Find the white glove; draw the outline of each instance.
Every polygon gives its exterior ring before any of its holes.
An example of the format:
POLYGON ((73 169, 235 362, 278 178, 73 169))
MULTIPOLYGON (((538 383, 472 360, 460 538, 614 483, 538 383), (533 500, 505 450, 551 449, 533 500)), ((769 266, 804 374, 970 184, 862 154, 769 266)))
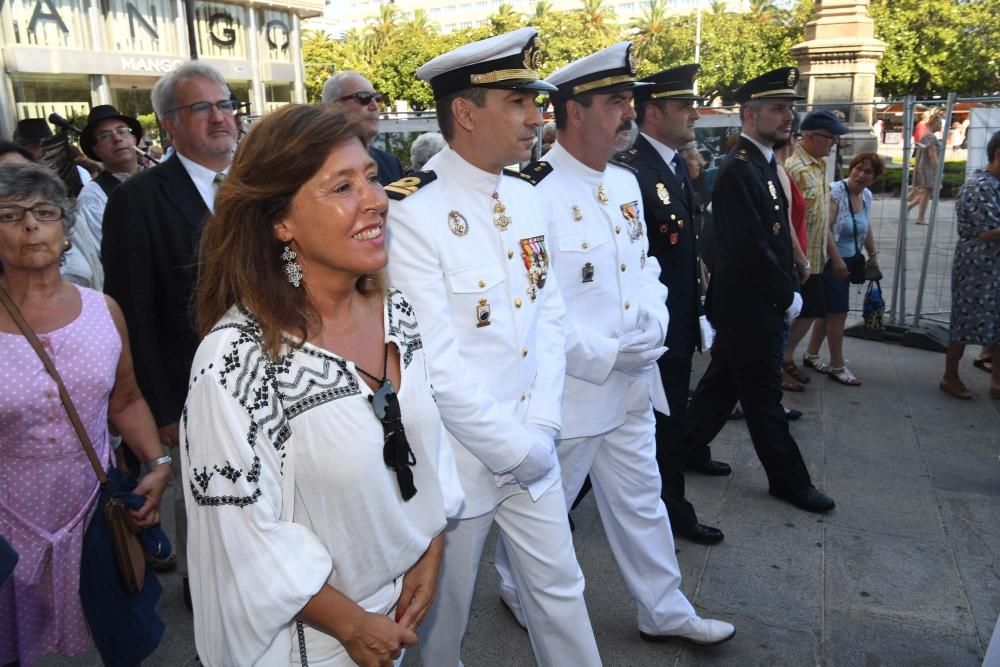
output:
POLYGON ((526 431, 533 436, 531 446, 525 458, 516 466, 508 472, 523 486, 527 487, 545 477, 557 463, 556 452, 553 439, 541 428, 526 424, 526 431))
POLYGON ((716 333, 710 322, 708 320, 707 316, 701 315, 699 318, 699 324, 701 336, 701 346, 703 352, 711 349, 713 344, 716 333))
POLYGON ((669 349, 665 346, 661 346, 652 349, 640 352, 628 352, 620 351, 617 356, 612 368, 630 375, 638 375, 638 373, 658 360, 669 349))
POLYGON ((618 334, 620 352, 643 352, 659 346, 663 341, 659 324, 643 310, 639 317, 638 328, 625 333, 618 334))
POLYGON ((798 317, 801 311, 803 302, 800 292, 793 292, 793 300, 790 306, 786 309, 785 314, 787 320, 790 321, 798 317))

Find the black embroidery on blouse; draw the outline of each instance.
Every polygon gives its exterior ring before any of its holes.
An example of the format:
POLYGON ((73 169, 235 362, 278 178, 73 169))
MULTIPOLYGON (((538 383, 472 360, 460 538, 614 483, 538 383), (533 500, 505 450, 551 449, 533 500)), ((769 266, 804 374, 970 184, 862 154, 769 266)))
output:
POLYGON ((300 660, 301 667, 308 667, 308 662, 306 646, 306 641, 302 622, 296 620, 296 627, 300 660))
MULTIPOLYGON (((360 394, 362 389, 356 377, 348 371, 347 362, 318 348, 300 345, 288 338, 282 356, 276 359, 264 353, 262 330, 253 314, 239 306, 237 318, 218 325, 209 332, 209 336, 221 331, 229 331, 228 349, 221 354, 221 364, 214 363, 199 371, 201 381, 217 381, 237 403, 249 418, 245 441, 253 454, 249 469, 240 468, 228 460, 223 463, 191 470, 189 485, 195 502, 201 506, 229 506, 244 507, 255 503, 262 493, 259 487, 262 463, 256 449, 262 440, 268 442, 279 455, 281 474, 287 456, 286 445, 292 433, 291 422, 307 411, 339 399, 360 394), (243 490, 245 495, 236 495, 227 485, 243 490), (219 494, 210 494, 210 487, 219 494)), ((387 296, 387 329, 389 337, 399 346, 403 368, 408 367, 416 350, 423 349, 412 307, 398 290, 391 289, 387 296)), ((183 428, 188 436, 188 415, 186 405, 182 415, 183 428)), ((186 448, 189 454, 191 437, 186 437, 186 448)))

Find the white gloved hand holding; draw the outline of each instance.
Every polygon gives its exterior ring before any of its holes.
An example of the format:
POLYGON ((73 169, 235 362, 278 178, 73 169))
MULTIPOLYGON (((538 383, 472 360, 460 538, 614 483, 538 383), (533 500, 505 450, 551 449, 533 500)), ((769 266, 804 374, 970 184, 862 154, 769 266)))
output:
POLYGON ((790 306, 786 309, 785 314, 787 320, 790 321, 798 317, 801 312, 803 302, 800 292, 793 292, 793 300, 790 306))
POLYGON ((663 334, 658 323, 643 309, 638 319, 638 328, 618 335, 619 341, 619 351, 628 353, 643 352, 659 347, 663 341, 663 334))
POLYGON ((556 452, 553 437, 547 431, 552 430, 532 424, 525 424, 525 430, 532 438, 531 447, 523 460, 509 472, 520 485, 527 487, 544 478, 557 464, 556 452))

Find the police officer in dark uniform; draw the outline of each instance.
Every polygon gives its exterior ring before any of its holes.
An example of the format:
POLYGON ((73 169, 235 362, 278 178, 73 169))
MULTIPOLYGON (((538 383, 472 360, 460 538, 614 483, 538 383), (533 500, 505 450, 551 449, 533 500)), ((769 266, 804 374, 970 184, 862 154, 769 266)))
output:
POLYGON ((719 529, 699 524, 693 505, 684 498, 684 467, 712 475, 727 475, 731 473, 730 465, 712 460, 707 444, 701 444, 696 451, 685 451, 684 435, 693 352, 700 347, 700 319, 703 315, 700 298, 700 272, 698 256, 700 217, 691 180, 679 150, 694 139, 694 126, 699 115, 694 85, 700 67, 695 63, 660 71, 641 80, 651 85, 635 90, 634 101, 640 133, 633 148, 620 154, 618 159, 636 169, 641 188, 650 252, 661 264, 660 281, 668 287, 667 303, 670 319, 666 343, 669 349, 658 362, 670 411, 669 416, 656 412, 656 449, 662 484, 661 496, 667 508, 674 534, 702 544, 716 544, 725 537, 719 529))
POLYGON ((742 128, 740 140, 722 162, 712 196, 717 257, 706 301, 707 314, 718 334, 712 350, 713 358, 698 387, 688 413, 687 447, 705 447, 723 427, 738 399, 742 406, 754 447, 767 475, 770 494, 809 512, 827 512, 835 507, 834 501, 814 487, 798 447, 791 435, 781 400, 782 339, 785 320, 795 318, 801 308, 798 280, 793 260, 787 211, 789 205, 779 181, 772 146, 790 136, 794 101, 805 99, 795 92, 799 76, 796 68, 780 68, 749 81, 734 93, 740 105, 742 128))

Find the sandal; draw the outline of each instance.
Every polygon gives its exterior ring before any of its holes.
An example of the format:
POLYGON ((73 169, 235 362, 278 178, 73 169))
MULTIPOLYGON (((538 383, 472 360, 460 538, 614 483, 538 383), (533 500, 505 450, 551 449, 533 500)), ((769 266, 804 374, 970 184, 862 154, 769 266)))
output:
POLYGON ((975 359, 972 363, 974 367, 988 373, 992 373, 992 357, 984 357, 975 359))
POLYGON ((804 385, 798 382, 792 378, 787 378, 782 380, 781 386, 783 391, 794 392, 803 392, 805 389, 804 385))
POLYGON ((837 368, 830 367, 828 374, 830 379, 842 384, 850 386, 859 386, 863 383, 857 379, 849 369, 846 366, 837 368))
POLYGON ((783 362, 782 369, 786 374, 799 383, 803 384, 807 384, 810 382, 811 378, 802 372, 794 362, 795 361, 783 362))
POLYGON ((820 360, 819 355, 812 356, 806 353, 803 357, 803 366, 810 368, 822 374, 829 374, 830 370, 829 366, 820 360))
POLYGON ((970 400, 974 397, 961 380, 956 380, 954 381, 943 381, 939 383, 940 390, 953 397, 962 400, 970 400))

